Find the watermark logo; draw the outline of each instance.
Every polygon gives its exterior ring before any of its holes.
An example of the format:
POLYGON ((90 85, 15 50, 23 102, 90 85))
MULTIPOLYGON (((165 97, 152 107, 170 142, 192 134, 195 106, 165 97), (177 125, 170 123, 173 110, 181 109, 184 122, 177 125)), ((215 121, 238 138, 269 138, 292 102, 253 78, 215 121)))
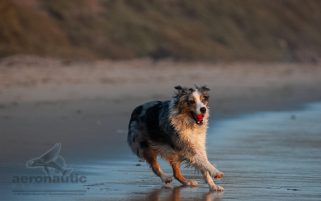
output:
POLYGON ((40 156, 27 161, 26 163, 26 167, 29 168, 41 168, 46 175, 52 175, 52 173, 59 173, 63 176, 67 176, 71 174, 73 170, 69 168, 66 168, 66 164, 64 158, 60 155, 61 149, 61 143, 56 143, 54 146, 40 156))
MULTIPOLYGON (((26 168, 35 168, 39 169, 44 173, 38 174, 31 173, 33 174, 16 175, 12 177, 12 182, 13 186, 12 193, 20 195, 63 195, 61 194, 68 195, 82 194, 87 193, 83 186, 87 181, 87 177, 83 175, 77 173, 71 168, 67 167, 66 163, 64 159, 60 153, 62 147, 61 143, 56 143, 49 149, 45 152, 41 154, 37 157, 32 158, 26 162, 26 168)), ((31 172, 37 172, 36 170, 31 172)))

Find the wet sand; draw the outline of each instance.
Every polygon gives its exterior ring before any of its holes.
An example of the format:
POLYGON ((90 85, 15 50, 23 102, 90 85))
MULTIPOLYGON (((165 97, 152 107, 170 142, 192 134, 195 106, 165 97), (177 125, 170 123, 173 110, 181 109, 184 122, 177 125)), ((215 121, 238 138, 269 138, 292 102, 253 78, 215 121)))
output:
MULTIPOLYGON (((308 102, 321 100, 321 67, 317 64, 257 64, 253 63, 221 64, 200 63, 196 64, 166 62, 155 64, 148 61, 123 62, 67 63, 56 61, 31 59, 29 62, 11 59, 0 62, 0 125, 1 139, 0 143, 1 193, 6 200, 55 200, 59 199, 74 200, 207 200, 320 200, 320 156, 321 150, 320 108, 304 108, 303 105, 308 102), (175 180, 173 188, 163 188, 158 178, 154 176, 145 163, 138 162, 127 146, 126 141, 128 119, 133 107, 145 101, 159 99, 164 100, 170 97, 176 84, 191 85, 195 83, 206 83, 211 89, 211 121, 208 138, 209 159, 227 174, 220 182, 226 189, 224 193, 209 193, 206 185, 202 183, 199 188, 181 188, 175 180), (25 161, 40 155, 58 141, 62 143, 62 154, 68 166, 74 169, 74 173, 87 176, 86 184, 12 184, 12 177, 16 175, 43 175, 40 169, 26 169, 25 161), (258 113, 258 111, 272 111, 272 113, 258 113)), ((201 180, 200 176, 188 169, 183 172, 191 177, 201 180)), ((163 162, 164 170, 170 173, 170 168, 163 162)))
MULTIPOLYGON (((321 164, 321 103, 306 105, 300 110, 277 112, 259 112, 247 115, 242 115, 236 118, 217 121, 216 126, 209 129, 208 140, 208 151, 209 159, 214 162, 220 169, 224 170, 226 175, 223 180, 217 182, 225 187, 224 193, 209 193, 207 186, 202 181, 199 188, 183 188, 176 181, 170 189, 159 186, 159 179, 154 177, 145 164, 138 166, 134 162, 122 161, 131 167, 129 172, 127 167, 117 170, 117 166, 108 170, 103 166, 96 166, 102 168, 102 172, 113 172, 113 178, 108 181, 91 185, 87 192, 99 197, 97 191, 102 192, 103 200, 111 200, 115 199, 124 200, 238 200, 319 200, 321 196, 321 172, 320 168, 321 164), (103 198, 106 192, 112 198, 103 198), (125 180, 119 180, 123 176, 125 180), (128 183, 133 186, 128 187, 128 183)), ((189 168, 183 171, 190 177, 201 181, 201 176, 189 168)), ((167 172, 171 172, 167 164, 163 164, 167 172)))
MULTIPOLYGON (((201 176, 192 169, 186 168, 182 171, 187 177, 199 180, 200 186, 196 188, 183 187, 176 181, 170 186, 166 187, 162 186, 159 179, 155 176, 144 162, 138 162, 135 157, 130 155, 125 158, 98 160, 85 160, 69 165, 74 168, 74 174, 85 175, 87 179, 85 183, 63 184, 41 184, 37 183, 29 184, 14 184, 7 181, 1 181, 2 195, 9 200, 55 200, 59 199, 76 200, 132 200, 171 200, 175 201, 182 200, 285 200, 320 200, 321 178, 320 170, 321 162, 321 102, 313 104, 306 105, 299 110, 272 112, 259 112, 228 119, 223 119, 216 122, 213 127, 209 129, 207 143, 209 159, 225 172, 225 177, 216 183, 225 186, 224 193, 209 192, 207 185, 202 182, 201 176)), ((2 177, 5 172, 7 177, 19 174, 26 175, 39 175, 39 170, 32 170, 21 167, 17 167, 1 166, 2 177)), ((162 161, 163 170, 170 173, 170 167, 162 161)))

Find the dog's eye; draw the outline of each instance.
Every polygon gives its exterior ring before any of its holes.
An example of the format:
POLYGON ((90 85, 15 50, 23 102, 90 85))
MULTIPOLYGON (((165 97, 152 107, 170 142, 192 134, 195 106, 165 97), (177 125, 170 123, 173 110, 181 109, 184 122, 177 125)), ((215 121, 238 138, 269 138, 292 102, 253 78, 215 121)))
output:
POLYGON ((195 101, 193 100, 189 100, 189 104, 195 104, 195 101))
POLYGON ((208 96, 204 96, 203 99, 203 101, 208 101, 209 97, 208 96))

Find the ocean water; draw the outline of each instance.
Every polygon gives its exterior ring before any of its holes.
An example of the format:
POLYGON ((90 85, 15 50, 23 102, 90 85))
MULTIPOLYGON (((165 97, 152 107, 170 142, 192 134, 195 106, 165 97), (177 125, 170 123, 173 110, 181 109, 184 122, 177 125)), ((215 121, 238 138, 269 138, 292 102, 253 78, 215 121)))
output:
MULTIPOLYGON (((296 110, 288 111, 280 111, 260 112, 239 116, 234 118, 211 122, 207 139, 207 148, 209 160, 225 173, 225 177, 216 183, 225 187, 224 193, 209 192, 207 185, 202 182, 202 177, 192 169, 184 168, 183 172, 187 177, 197 179, 200 184, 198 188, 191 188, 181 187, 177 181, 165 188, 144 162, 140 162, 129 152, 130 157, 116 159, 94 161, 86 160, 76 164, 67 164, 74 170, 73 174, 86 177, 85 182, 58 182, 54 183, 44 182, 21 182, 13 181, 15 177, 28 176, 43 176, 42 169, 27 169, 23 163, 17 165, 1 164, 0 171, 0 200, 85 200, 217 200, 280 200, 284 201, 291 200, 321 200, 321 103, 314 103, 302 106, 296 110)), ((171 170, 166 163, 162 162, 163 169, 170 174, 171 170)))

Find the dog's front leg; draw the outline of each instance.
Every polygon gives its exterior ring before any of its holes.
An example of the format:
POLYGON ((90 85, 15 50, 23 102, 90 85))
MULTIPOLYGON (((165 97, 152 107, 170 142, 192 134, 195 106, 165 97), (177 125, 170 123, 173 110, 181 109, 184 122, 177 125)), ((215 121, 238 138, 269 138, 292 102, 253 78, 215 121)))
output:
POLYGON ((224 189, 224 188, 220 186, 215 184, 212 177, 216 178, 218 179, 223 177, 224 175, 224 173, 220 171, 214 166, 209 162, 205 151, 199 153, 194 155, 193 160, 195 166, 200 169, 205 181, 207 182, 211 190, 216 191, 223 191, 224 189))
POLYGON ((224 191, 224 188, 221 186, 215 184, 211 176, 208 171, 201 171, 204 179, 209 186, 211 190, 216 191, 224 191))
POLYGON ((207 172, 213 177, 216 179, 219 179, 223 177, 224 175, 224 173, 220 171, 208 161, 207 154, 206 156, 205 152, 197 152, 190 160, 190 162, 198 169, 202 171, 207 172))

